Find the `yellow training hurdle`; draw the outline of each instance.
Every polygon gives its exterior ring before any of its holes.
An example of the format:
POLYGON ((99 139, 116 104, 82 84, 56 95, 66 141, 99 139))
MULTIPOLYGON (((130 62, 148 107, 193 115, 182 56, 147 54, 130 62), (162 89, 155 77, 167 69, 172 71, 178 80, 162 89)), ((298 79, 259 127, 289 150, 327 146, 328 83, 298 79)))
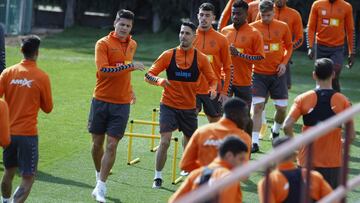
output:
MULTIPOLYGON (((127 164, 129 165, 133 165, 139 162, 140 158, 138 157, 134 159, 132 159, 132 144, 133 138, 137 137, 138 138, 143 138, 150 139, 154 142, 155 139, 160 139, 160 135, 150 134, 152 135, 147 134, 137 133, 133 133, 134 122, 135 123, 148 125, 152 125, 155 126, 159 124, 155 122, 154 122, 135 120, 131 120, 133 121, 130 121, 129 133, 125 133, 125 136, 129 137, 128 147, 128 151, 127 164)), ((172 179, 172 184, 176 184, 180 182, 182 180, 182 176, 177 178, 177 162, 178 146, 178 142, 179 142, 178 138, 175 137, 171 139, 174 141, 174 148, 172 164, 172 174, 171 181, 172 179)))

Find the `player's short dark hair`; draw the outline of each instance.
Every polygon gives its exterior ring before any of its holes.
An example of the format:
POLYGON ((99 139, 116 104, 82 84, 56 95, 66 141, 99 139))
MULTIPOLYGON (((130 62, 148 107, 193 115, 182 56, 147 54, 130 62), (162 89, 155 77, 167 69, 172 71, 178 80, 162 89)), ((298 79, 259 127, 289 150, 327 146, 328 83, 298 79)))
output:
POLYGON ((196 26, 193 22, 189 21, 184 21, 186 22, 182 22, 182 26, 186 26, 191 28, 191 29, 195 34, 197 27, 196 26))
POLYGON ((212 4, 208 2, 201 4, 199 8, 199 12, 201 10, 207 11, 211 11, 214 15, 215 13, 215 6, 212 4))
POLYGON ((230 117, 234 114, 238 115, 239 113, 244 111, 246 109, 247 111, 248 106, 246 102, 240 98, 234 97, 235 98, 231 98, 227 101, 226 101, 224 105, 224 109, 225 117, 229 118, 230 117))
POLYGON ((219 148, 219 156, 222 158, 224 158, 227 152, 230 152, 235 156, 241 153, 248 152, 248 148, 246 144, 239 138, 232 135, 228 136, 227 136, 220 145, 219 148))
POLYGON ((332 75, 334 70, 333 66, 334 64, 332 60, 328 58, 320 58, 315 61, 315 69, 314 67, 315 75, 316 75, 318 79, 322 80, 326 80, 330 78, 332 75))
POLYGON ((118 11, 116 17, 115 21, 116 19, 116 21, 120 19, 121 18, 129 19, 130 20, 134 21, 135 16, 133 12, 129 10, 123 9, 122 9, 118 11))
POLYGON ((274 139, 272 144, 274 148, 278 147, 283 144, 290 141, 292 138, 288 136, 281 136, 283 137, 278 137, 274 139))
POLYGON ((259 10, 261 13, 270 12, 268 11, 273 11, 274 4, 273 1, 269 0, 262 0, 263 1, 260 1, 259 6, 259 10))
POLYGON ((247 11, 249 7, 247 2, 246 2, 243 0, 237 0, 233 3, 232 7, 236 8, 240 8, 245 10, 247 11))
POLYGON ((40 44, 41 41, 39 37, 35 35, 28 35, 30 36, 26 36, 21 39, 21 49, 23 54, 25 58, 30 58, 34 57, 35 53, 39 50, 40 44))

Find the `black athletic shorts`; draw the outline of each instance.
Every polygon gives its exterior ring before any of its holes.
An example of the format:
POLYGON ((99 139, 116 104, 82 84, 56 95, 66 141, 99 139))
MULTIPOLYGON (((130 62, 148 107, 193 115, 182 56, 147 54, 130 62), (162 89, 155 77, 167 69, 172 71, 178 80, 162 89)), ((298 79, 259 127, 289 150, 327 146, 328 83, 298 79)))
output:
POLYGON ((236 98, 237 97, 245 101, 248 105, 249 109, 250 109, 252 101, 252 87, 250 86, 235 86, 234 84, 231 88, 231 92, 232 91, 231 95, 234 94, 236 98))
POLYGON ((11 168, 18 167, 20 172, 21 176, 33 176, 36 174, 38 162, 38 136, 21 136, 11 135, 11 141, 10 145, 3 150, 3 160, 5 168, 11 168))
POLYGON ((207 116, 214 117, 221 117, 223 112, 222 110, 222 106, 221 102, 217 101, 219 100, 219 93, 215 99, 211 100, 209 94, 199 94, 197 95, 196 96, 196 106, 199 113, 202 109, 203 106, 204 110, 204 111, 207 116))
POLYGON ((196 109, 183 110, 170 107, 163 104, 160 104, 160 117, 159 121, 160 125, 160 133, 171 132, 175 131, 177 129, 182 132, 185 136, 190 137, 191 137, 193 133, 194 133, 198 126, 198 122, 197 118, 196 109))
POLYGON ((275 100, 289 99, 288 98, 288 89, 285 74, 280 77, 276 75, 266 75, 254 73, 253 76, 253 85, 252 87, 253 97, 260 97, 267 98, 269 93, 270 93, 270 97, 275 100))
POLYGON ((88 123, 88 129, 90 133, 95 134, 106 134, 113 137, 122 138, 125 132, 127 124, 129 118, 130 108, 130 104, 115 104, 102 101, 93 98, 92 100, 88 123))

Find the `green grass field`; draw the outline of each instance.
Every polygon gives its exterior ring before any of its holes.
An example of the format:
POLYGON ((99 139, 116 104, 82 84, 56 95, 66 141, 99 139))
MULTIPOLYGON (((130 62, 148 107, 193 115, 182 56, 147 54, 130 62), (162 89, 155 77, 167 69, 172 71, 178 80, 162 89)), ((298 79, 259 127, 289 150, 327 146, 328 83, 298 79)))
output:
MULTIPOLYGON (((54 101, 54 111, 48 115, 39 113, 40 158, 37 179, 30 196, 27 202, 93 202, 90 195, 95 183, 94 169, 90 153, 91 145, 91 138, 87 130, 87 119, 95 81, 94 48, 95 42, 101 37, 107 34, 106 30, 75 27, 59 34, 43 39, 38 65, 51 76, 54 101)), ((113 169, 114 174, 108 180, 108 202, 165 202, 178 186, 172 185, 170 180, 171 170, 172 148, 165 170, 165 176, 164 189, 158 190, 151 189, 154 163, 154 153, 149 151, 149 140, 136 139, 134 143, 134 155, 141 158, 141 162, 131 167, 126 164, 127 150, 127 137, 119 143, 117 160, 113 169)), ((161 94, 161 88, 148 85, 143 80, 144 72, 134 72, 132 81, 137 97, 137 102, 132 108, 130 118, 150 120, 152 108, 158 107, 161 94)), ((148 65, 152 63, 162 51, 177 45, 177 34, 167 32, 155 35, 135 33, 134 39, 138 41, 138 49, 135 59, 143 61, 148 65)), ((305 53, 294 53, 293 78, 293 88, 290 93, 290 102, 298 94, 315 87, 311 77, 312 65, 310 60, 305 57, 305 53)), ((360 57, 352 71, 344 70, 342 78, 343 92, 355 103, 360 102, 360 75, 359 71, 360 57)), ((242 185, 244 202, 258 202, 256 185, 262 174, 261 172, 256 172, 251 176, 249 181, 242 185)), ((351 147, 351 177, 360 173, 360 140, 358 137, 351 147)), ((7 54, 7 66, 17 63, 22 59, 18 46, 10 46, 6 48, 7 54)), ((349 194, 349 203, 360 199, 360 188, 349 194)), ((270 141, 264 140, 261 149, 264 153, 270 149, 270 141)), ((136 127, 135 132, 150 133, 150 127, 136 127)), ((269 105, 267 112, 268 118, 273 114, 273 107, 269 105)), ((252 159, 259 159, 264 154, 256 154, 252 159)), ((16 177, 14 186, 19 183, 19 177, 16 177)), ((200 124, 206 123, 205 119, 201 118, 200 124)), ((359 116, 355 122, 360 125, 359 116)))

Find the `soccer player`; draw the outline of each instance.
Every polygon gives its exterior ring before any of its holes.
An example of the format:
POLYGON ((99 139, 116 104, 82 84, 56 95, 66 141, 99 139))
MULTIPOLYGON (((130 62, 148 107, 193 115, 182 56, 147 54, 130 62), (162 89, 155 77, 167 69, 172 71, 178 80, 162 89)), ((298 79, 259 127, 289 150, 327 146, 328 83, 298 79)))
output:
POLYGON ((200 76, 199 86, 196 97, 197 103, 197 111, 200 112, 203 107, 209 121, 210 122, 216 122, 222 117, 222 104, 228 99, 230 79, 231 79, 231 72, 230 68, 231 62, 229 46, 225 37, 221 34, 212 28, 212 23, 215 19, 215 7, 210 3, 203 3, 199 8, 198 18, 199 24, 194 42, 194 47, 198 50, 207 55, 214 72, 218 80, 218 95, 216 99, 212 100, 210 99, 208 82, 204 76, 200 76), (224 85, 221 84, 221 76, 222 69, 224 72, 224 85))
MULTIPOLYGON (((269 175, 270 186, 269 190, 269 194, 267 202, 272 203, 281 203, 283 202, 300 203, 301 199, 301 195, 303 195, 302 189, 306 179, 305 175, 306 173, 306 169, 297 168, 294 162, 296 158, 296 153, 289 156, 283 160, 277 165, 276 170, 272 171, 269 175)), ((314 202, 319 200, 326 196, 332 192, 330 185, 326 181, 321 174, 315 171, 311 171, 310 174, 311 178, 310 193, 310 197, 314 202)), ((264 178, 258 182, 258 195, 261 203, 266 202, 265 191, 265 178, 264 178)), ((292 139, 289 137, 279 137, 275 139, 274 138, 273 147, 276 148, 290 141, 292 139)))
MULTIPOLYGON (((213 181, 220 179, 230 174, 232 169, 236 167, 240 166, 246 163, 248 159, 248 147, 242 140, 237 137, 233 136, 229 136, 220 144, 218 152, 218 157, 214 160, 207 166, 205 166, 191 172, 189 176, 185 181, 174 194, 170 197, 169 202, 170 203, 174 202, 188 193, 196 189, 201 185, 208 184, 213 181)), ((240 185, 240 181, 225 188, 218 194, 212 198, 218 200, 215 202, 224 203, 237 203, 242 202, 242 194, 240 185)))
POLYGON ((97 80, 90 111, 88 129, 92 136, 93 145, 92 146, 92 155, 96 171, 96 186, 91 194, 98 202, 105 202, 106 190, 106 181, 115 161, 117 147, 120 140, 124 135, 130 112, 130 104, 134 103, 136 99, 131 84, 131 72, 135 70, 144 70, 144 66, 140 63, 134 63, 133 58, 136 51, 137 45, 129 34, 132 28, 134 19, 134 14, 128 10, 120 10, 117 14, 114 24, 115 31, 110 32, 109 35, 104 37, 97 41, 95 49, 95 61, 97 69, 97 80), (105 150, 104 149, 105 133, 107 140, 105 150))
POLYGON ((355 61, 355 31, 354 26, 353 13, 351 4, 343 0, 318 0, 313 3, 308 22, 308 55, 310 59, 317 58, 329 58, 333 60, 336 76, 333 80, 333 88, 337 91, 341 91, 339 79, 344 59, 344 39, 347 38, 348 52, 348 67, 351 68, 355 61))
POLYGON ((39 53, 40 38, 36 36, 29 36, 22 39, 21 51, 22 51, 24 58, 21 62, 4 70, 0 77, 0 98, 4 96, 9 108, 9 113, 11 142, 9 146, 4 149, 3 154, 3 158, 5 169, 2 179, 1 188, 3 202, 10 202, 12 187, 12 182, 18 168, 21 176, 21 183, 16 189, 13 195, 13 202, 17 203, 25 201, 30 193, 33 184, 35 180, 35 176, 37 171, 38 157, 38 142, 37 117, 40 109, 46 113, 51 113, 53 106, 49 76, 37 66, 37 61, 39 53))
MULTIPOLYGON (((246 103, 242 100, 238 98, 232 98, 226 102, 224 106, 225 115, 220 121, 206 125, 196 130, 192 136, 183 154, 182 158, 180 162, 180 167, 182 170, 190 172, 196 169, 209 164, 215 159, 218 153, 218 148, 219 146, 227 136, 232 135, 239 137, 247 146, 249 150, 251 146, 251 137, 244 130, 248 123, 250 119, 248 112, 248 107, 246 103)), ((248 152, 248 160, 250 157, 250 149, 248 152)))
MULTIPOLYGON (((303 41, 303 26, 301 17, 298 11, 295 10, 286 6, 286 0, 275 0, 275 4, 274 9, 275 14, 274 18, 278 20, 286 23, 289 27, 291 34, 292 32, 293 50, 299 49, 298 48, 302 45, 303 41)), ((260 132, 260 138, 261 138, 265 137, 266 129, 267 129, 265 108, 262 114, 262 124, 260 132)), ((288 65, 287 63, 286 74, 285 72, 287 84, 288 89, 291 89, 291 70, 290 72, 291 64, 291 60, 290 58, 288 65)), ((259 20, 261 19, 260 15, 258 15, 257 19, 259 20)))
POLYGON ((272 128, 272 138, 279 136, 280 129, 285 118, 288 99, 288 91, 286 82, 286 78, 284 74, 286 71, 286 64, 288 63, 292 53, 293 45, 290 30, 286 23, 274 19, 274 10, 272 1, 268 0, 262 0, 259 5, 259 8, 261 16, 261 20, 255 22, 249 25, 254 27, 262 33, 264 41, 265 60, 261 63, 255 64, 253 78, 253 107, 254 111, 253 116, 253 123, 252 142, 253 140, 252 152, 259 152, 259 133, 261 126, 261 120, 262 112, 264 108, 266 99, 270 92, 270 96, 274 101, 276 112, 274 118, 274 124, 272 128))
POLYGON ((0 146, 3 147, 7 147, 10 143, 10 131, 9 116, 9 112, 8 107, 5 101, 1 99, 0 100, 0 146))
POLYGON ((251 80, 253 65, 257 63, 261 63, 263 60, 265 55, 264 50, 264 44, 262 36, 260 32, 253 27, 248 24, 246 20, 247 18, 248 5, 245 1, 241 0, 236 0, 232 7, 232 22, 234 23, 226 27, 221 31, 226 37, 228 41, 231 45, 230 47, 231 53, 231 58, 234 70, 231 91, 235 96, 240 98, 247 102, 250 108, 252 101, 252 93, 251 88, 252 82, 251 80))
MULTIPOLYGON (((221 31, 224 27, 228 25, 228 22, 230 18, 232 10, 233 2, 234 4, 235 0, 229 0, 226 5, 220 17, 218 25, 218 31, 221 31)), ((253 1, 254 0, 244 0, 247 4, 253 1)))
POLYGON ((6 68, 5 57, 5 35, 3 26, 0 25, 0 75, 5 68, 6 68))
MULTIPOLYGON (((293 104, 284 124, 284 133, 289 136, 294 136, 293 128, 297 120, 302 116, 304 125, 303 132, 331 117, 350 107, 350 103, 346 97, 340 93, 337 93, 332 87, 332 80, 336 75, 334 65, 331 59, 322 58, 315 61, 315 69, 313 73, 313 77, 319 88, 315 90, 311 90, 296 97, 294 104, 293 104)), ((328 134, 316 140, 313 144, 312 151, 313 149, 312 165, 314 169, 321 173, 328 182, 335 189, 339 183, 340 168, 342 163, 342 128, 339 126, 328 134)), ((303 146, 300 150, 298 157, 298 164, 302 167, 306 167, 306 160, 307 148, 303 146)), ((355 136, 353 121, 351 120, 345 124, 345 131, 351 134, 353 139, 355 136)))
POLYGON ((171 141, 172 133, 177 129, 184 133, 183 146, 185 147, 188 141, 197 128, 196 99, 196 92, 200 75, 203 74, 206 78, 210 87, 210 99, 214 99, 217 95, 216 89, 217 85, 217 81, 216 76, 212 69, 207 56, 203 54, 192 46, 196 33, 196 26, 190 22, 184 22, 181 26, 179 37, 180 44, 177 48, 170 49, 162 53, 152 66, 145 76, 145 81, 151 84, 160 86, 164 88, 160 105, 160 133, 161 135, 160 144, 156 154, 156 167, 153 188, 161 188, 162 182, 162 170, 165 164, 167 156, 167 151, 171 141), (167 79, 158 77, 159 74, 165 70, 167 79))

